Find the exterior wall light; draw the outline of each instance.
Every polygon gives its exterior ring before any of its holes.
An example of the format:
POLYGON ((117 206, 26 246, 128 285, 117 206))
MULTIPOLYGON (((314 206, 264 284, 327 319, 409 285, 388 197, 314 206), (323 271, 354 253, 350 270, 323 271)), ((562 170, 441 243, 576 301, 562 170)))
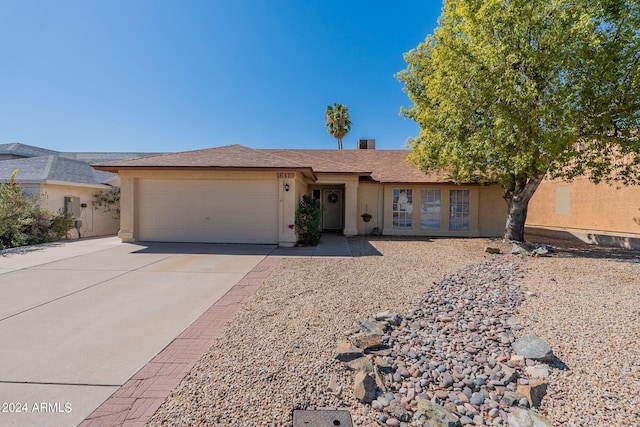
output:
POLYGON ((284 189, 287 193, 288 192, 290 188, 288 183, 285 183, 284 185, 284 189))

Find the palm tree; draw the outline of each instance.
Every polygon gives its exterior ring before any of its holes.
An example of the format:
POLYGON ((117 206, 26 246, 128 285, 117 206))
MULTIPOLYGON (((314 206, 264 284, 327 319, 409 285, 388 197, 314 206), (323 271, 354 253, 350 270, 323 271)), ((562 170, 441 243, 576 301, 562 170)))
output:
POLYGON ((338 140, 338 149, 342 151, 342 140, 350 130, 351 126, 350 116, 347 107, 341 104, 334 103, 334 106, 328 105, 325 113, 326 125, 329 134, 338 140))

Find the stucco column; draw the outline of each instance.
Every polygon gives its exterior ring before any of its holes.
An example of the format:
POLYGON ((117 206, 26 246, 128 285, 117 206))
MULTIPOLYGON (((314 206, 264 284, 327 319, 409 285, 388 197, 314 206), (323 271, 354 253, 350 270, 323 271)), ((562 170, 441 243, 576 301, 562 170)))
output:
POLYGON ((290 225, 295 223, 295 213, 297 208, 296 191, 296 183, 295 176, 292 172, 286 179, 279 179, 279 195, 280 199, 279 228, 279 246, 291 247, 296 244, 296 237, 295 228, 289 228, 290 225))
POLYGON ((117 236, 122 239, 123 242, 134 240, 134 236, 135 200, 134 195, 135 191, 134 178, 129 176, 121 176, 120 179, 121 183, 120 190, 121 188, 120 201, 120 229, 117 236))
POLYGON ((359 234, 357 230, 358 216, 357 206, 358 198, 358 182, 345 182, 345 213, 344 236, 351 236, 359 234))

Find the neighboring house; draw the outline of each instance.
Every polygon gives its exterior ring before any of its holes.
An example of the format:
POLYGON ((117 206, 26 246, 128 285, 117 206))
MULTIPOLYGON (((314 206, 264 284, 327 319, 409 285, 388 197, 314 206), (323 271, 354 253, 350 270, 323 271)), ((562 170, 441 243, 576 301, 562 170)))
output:
POLYGON ((32 194, 47 194, 43 207, 55 213, 64 212, 74 217, 77 228, 70 231, 67 237, 72 238, 99 236, 116 234, 119 228, 119 219, 116 210, 108 210, 103 206, 94 206, 94 194, 104 191, 110 191, 119 185, 119 180, 116 174, 94 170, 91 163, 113 160, 134 158, 149 155, 149 153, 64 153, 18 143, 0 144, 0 183, 9 181, 14 170, 18 170, 16 181, 25 188, 26 192, 32 194))
POLYGON ((405 160, 410 151, 365 149, 353 150, 256 150, 238 144, 215 148, 161 155, 131 160, 114 161, 93 165, 96 170, 119 174, 121 184, 121 222, 119 236, 125 241, 211 242, 228 243, 265 243, 289 246, 296 244, 297 237, 293 226, 297 207, 304 193, 322 201, 322 230, 354 235, 376 232, 387 235, 422 236, 498 237, 503 235, 507 211, 500 187, 495 185, 457 185, 437 175, 427 175, 405 160), (363 214, 370 214, 370 220, 365 222, 363 214))
POLYGON ((569 182, 554 180, 543 181, 529 204, 526 233, 530 235, 539 235, 569 239, 578 239, 588 243, 612 246, 640 249, 640 186, 611 185, 604 183, 594 184, 585 178, 579 178, 569 182))

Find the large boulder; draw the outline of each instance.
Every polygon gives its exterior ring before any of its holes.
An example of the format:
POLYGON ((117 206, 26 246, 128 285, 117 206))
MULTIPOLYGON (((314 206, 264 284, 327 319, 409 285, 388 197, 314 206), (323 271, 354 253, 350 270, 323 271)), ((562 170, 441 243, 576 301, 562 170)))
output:
POLYGON ((554 359, 554 355, 548 343, 544 340, 534 335, 527 335, 515 341, 512 346, 515 353, 529 359, 544 362, 552 362, 554 359))

